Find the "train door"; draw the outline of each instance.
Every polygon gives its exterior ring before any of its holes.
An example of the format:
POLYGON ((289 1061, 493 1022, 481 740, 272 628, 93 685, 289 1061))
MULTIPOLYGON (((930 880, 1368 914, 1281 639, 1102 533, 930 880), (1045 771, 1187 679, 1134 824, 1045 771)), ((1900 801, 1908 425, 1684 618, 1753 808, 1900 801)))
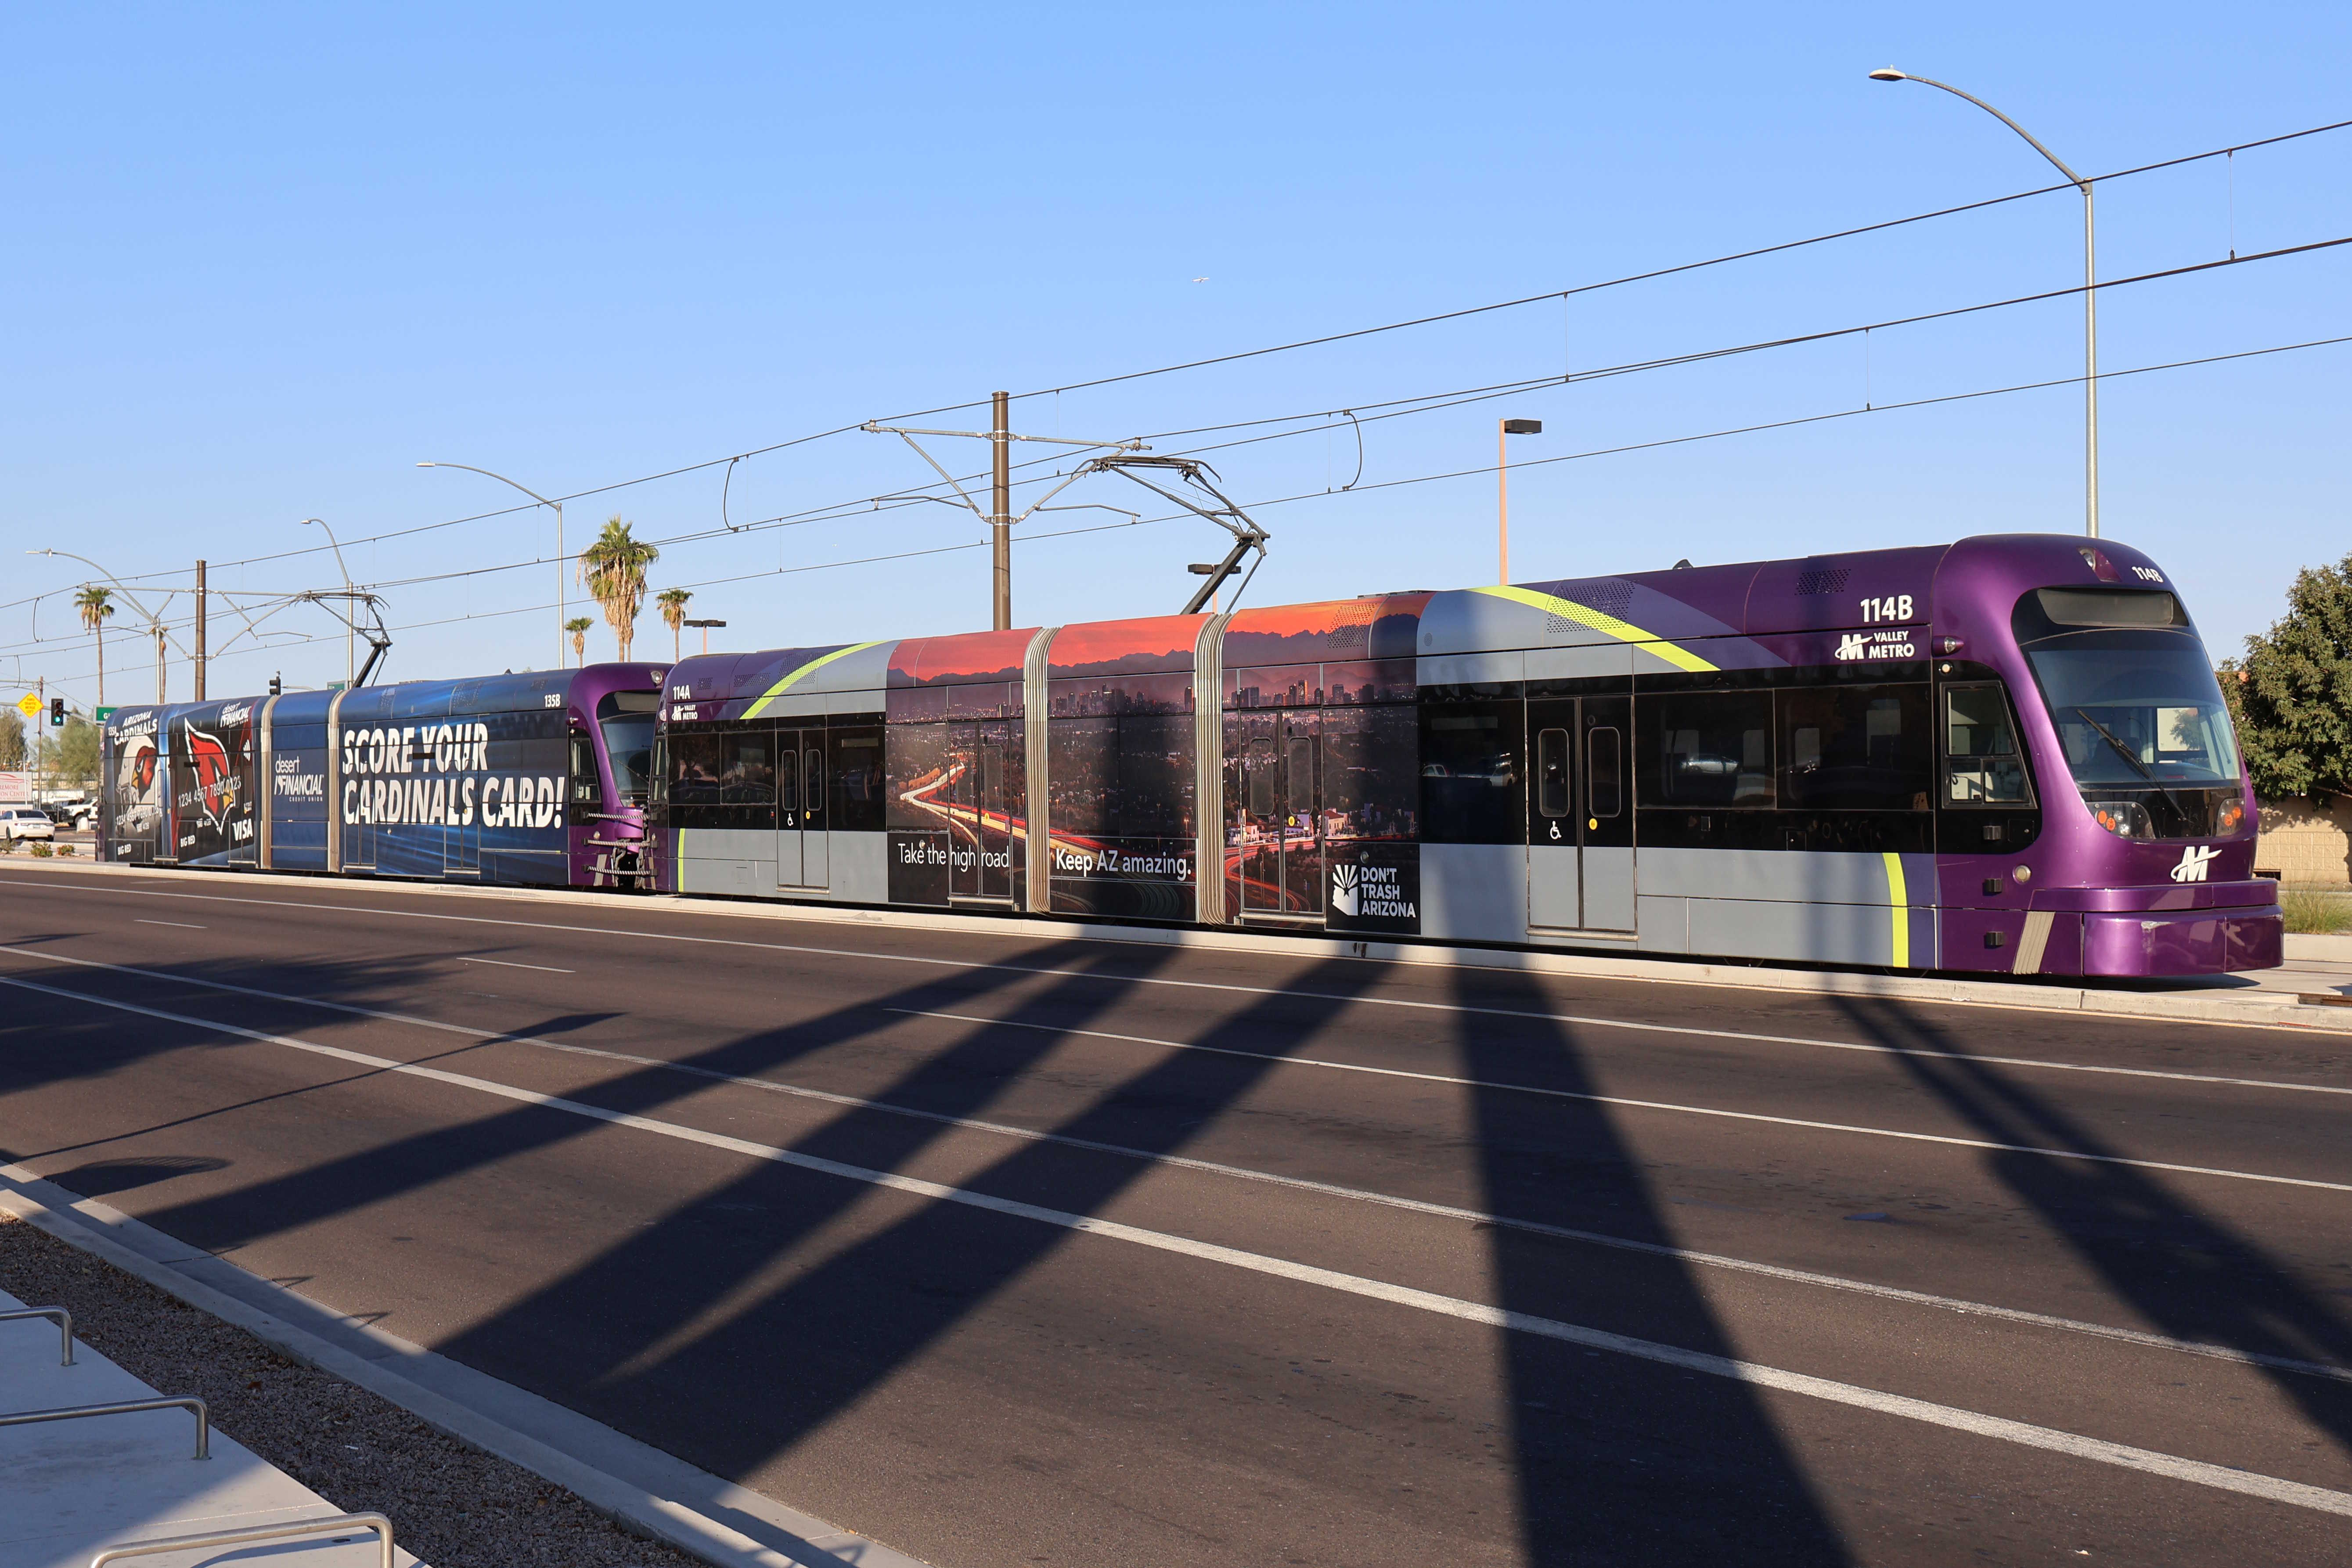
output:
POLYGON ((1018 722, 1002 719, 952 724, 950 737, 950 782, 945 791, 950 815, 950 897, 1009 904, 1012 897, 1012 818, 1022 805, 1025 775, 1022 727, 1018 722))
POLYGON ((1235 714, 1228 730, 1240 753, 1241 789, 1238 815, 1243 914, 1321 917, 1324 900, 1323 847, 1317 794, 1318 712, 1310 709, 1235 714))
POLYGON ((1630 697, 1604 695, 1529 699, 1527 715, 1533 762, 1528 796, 1528 923, 1532 929, 1631 931, 1635 928, 1634 859, 1629 795, 1630 697))
POLYGON ((829 856, 824 811, 824 730, 786 727, 774 732, 774 768, 777 833, 777 881, 781 887, 803 888, 827 886, 829 856))

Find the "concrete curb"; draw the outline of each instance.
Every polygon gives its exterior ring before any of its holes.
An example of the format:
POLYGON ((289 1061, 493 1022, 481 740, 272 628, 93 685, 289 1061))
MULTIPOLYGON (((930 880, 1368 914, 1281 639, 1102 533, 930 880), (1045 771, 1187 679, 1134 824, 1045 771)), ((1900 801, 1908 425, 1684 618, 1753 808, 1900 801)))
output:
POLYGON ((246 1332, 280 1353, 372 1392, 447 1434, 564 1487, 599 1511, 722 1568, 923 1568, 920 1561, 775 1502, 563 1407, 371 1326, 341 1318, 279 1286, 14 1166, 0 1165, 0 1208, 246 1332))
MULTIPOLYGON (((1000 916, 660 895, 625 895, 590 890, 459 886, 437 883, 319 878, 285 873, 215 873, 240 886, 374 888, 436 897, 664 911, 800 923, 1001 936, 1013 932, 1041 940, 1109 942, 1270 956, 1353 958, 1405 966, 1496 970, 1609 980, 1955 1005, 2338 1034, 2352 1033, 2352 1009, 2301 1005, 2291 993, 2245 987, 2218 996, 2206 982, 2189 980, 2146 990, 2108 989, 2043 982, 1740 964, 1715 960, 1352 940, 1200 929, 1102 925, 1054 916, 1000 916)), ((32 862, 47 871, 177 879, 206 873, 49 861, 32 862)))

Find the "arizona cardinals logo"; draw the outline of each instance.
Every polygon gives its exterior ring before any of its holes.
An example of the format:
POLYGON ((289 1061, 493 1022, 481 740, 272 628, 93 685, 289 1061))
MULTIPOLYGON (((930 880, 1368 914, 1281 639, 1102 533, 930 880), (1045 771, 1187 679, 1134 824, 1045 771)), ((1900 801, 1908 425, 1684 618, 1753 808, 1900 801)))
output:
POLYGON ((190 762, 196 782, 195 800, 202 819, 217 831, 225 830, 227 810, 236 795, 236 779, 228 750, 218 737, 190 726, 186 731, 190 762))
POLYGON ((152 740, 142 740, 132 755, 129 793, 135 798, 144 798, 153 786, 157 768, 158 753, 152 740))

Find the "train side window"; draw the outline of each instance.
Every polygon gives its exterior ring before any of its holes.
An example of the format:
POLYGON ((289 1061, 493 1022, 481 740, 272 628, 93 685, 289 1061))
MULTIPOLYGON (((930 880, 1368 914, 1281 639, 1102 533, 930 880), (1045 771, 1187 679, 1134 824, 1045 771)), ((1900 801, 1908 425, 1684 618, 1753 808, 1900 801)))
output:
POLYGON ((716 805, 719 802, 719 740, 717 735, 674 732, 666 738, 667 756, 667 798, 672 808, 686 810, 716 805))
POLYGON ((807 814, 814 816, 822 812, 824 798, 824 757, 821 749, 810 748, 803 753, 803 782, 807 814))
POLYGON ((1276 794, 1274 764, 1274 742, 1269 737, 1251 741, 1248 767, 1249 810, 1253 816, 1262 819, 1274 817, 1276 810, 1276 794))
POLYGON ((830 781, 832 804, 828 826, 835 831, 878 831, 886 825, 885 777, 881 726, 862 726, 833 727, 827 734, 835 766, 830 781))
POLYGON ((1424 700, 1420 712, 1423 841, 1440 843, 1526 843, 1527 818, 1521 753, 1524 743, 1524 703, 1517 699, 1424 700))
POLYGON ((1315 801, 1315 741, 1311 737, 1293 736, 1288 738, 1286 768, 1288 814, 1298 819, 1312 816, 1315 801))
POLYGON ((773 737, 771 732, 761 730, 729 734, 722 737, 719 799, 725 805, 761 808, 771 806, 774 800, 774 773, 771 763, 773 737))
POLYGON ((570 737, 572 785, 571 800, 575 804, 595 806, 602 799, 601 785, 594 751, 587 735, 575 733, 570 737))
POLYGON ((2003 688, 1998 683, 1944 687, 1945 802, 1951 805, 2030 805, 2032 795, 2003 688))
POLYGON ((1595 727, 1588 732, 1588 813, 1595 819, 1611 819, 1621 815, 1622 809, 1622 745, 1621 730, 1614 726, 1595 727))
POLYGON ((1770 808, 1774 803, 1771 759, 1772 695, 1768 691, 1664 692, 1639 699, 1639 722, 1644 747, 1654 747, 1654 765, 1645 765, 1637 775, 1641 805, 1770 808))
POLYGON ((1538 812, 1546 818, 1563 818, 1570 812, 1570 736, 1564 728, 1548 728, 1539 732, 1537 738, 1537 779, 1538 812))
POLYGON ((779 810, 787 813, 799 812, 801 797, 797 753, 788 748, 779 751, 775 778, 775 799, 779 810))
POLYGON ((1932 772, 1927 686, 1908 685, 1817 685, 1781 690, 1778 695, 1781 764, 1779 769, 1780 802, 1783 810, 1924 810, 1928 808, 1932 772))

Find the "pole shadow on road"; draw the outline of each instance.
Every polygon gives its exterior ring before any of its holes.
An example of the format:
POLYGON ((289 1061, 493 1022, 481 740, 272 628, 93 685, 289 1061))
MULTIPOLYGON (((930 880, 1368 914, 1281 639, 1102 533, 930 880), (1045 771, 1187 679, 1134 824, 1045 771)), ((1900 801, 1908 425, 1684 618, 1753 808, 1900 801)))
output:
MULTIPOLYGON (((2006 1150, 1987 1155, 1985 1166, 2155 1330, 2179 1339, 2220 1344, 2243 1352, 2339 1365, 2352 1364, 2352 1323, 2256 1243, 2147 1172, 2116 1164, 2006 1150)), ((2114 1156, 2126 1153, 1995 1065, 1968 1059, 1964 1042, 1900 1003, 1838 998, 1839 1009, 1874 1042, 1950 1056, 1897 1055, 1889 1059, 1988 1142, 2114 1156)), ((2258 1372, 2343 1449, 2352 1453, 2352 1385, 2255 1363, 2258 1372)))
MULTIPOLYGON (((142 1216, 148 1224, 215 1251, 348 1213, 537 1151, 555 1149, 609 1129, 609 1124, 551 1107, 511 1104, 483 1116, 433 1127, 297 1171, 142 1216)), ((879 1008, 941 1008, 1010 982, 1011 974, 961 974, 923 982, 873 1001, 847 1005, 793 1026, 747 1036, 659 1065, 631 1068, 605 1080, 570 1090, 568 1097, 611 1111, 652 1116, 689 1095, 709 1092, 711 1073, 751 1076, 886 1028, 897 1020, 879 1008)), ((451 1060, 498 1043, 485 1040, 430 1058, 438 1064, 463 1067, 451 1060)), ((329 1032, 312 1012, 304 1033, 317 1038, 329 1032)), ((528 1040, 537 1030, 518 1027, 507 1038, 528 1040)), ((675 1283, 658 1279, 636 1281, 635 1290, 675 1283)))
MULTIPOLYGON (((742 1476, 785 1451, 891 1379, 1010 1285, 1078 1239, 1071 1230, 940 1200, 895 1197, 912 1207, 814 1264, 731 1303, 723 1322, 690 1333, 695 1317, 872 1190, 814 1173, 771 1166, 751 1170, 662 1225, 646 1228, 446 1349, 470 1361, 508 1360, 542 1340, 550 1313, 574 1317, 582 1304, 628 1290, 643 1303, 626 1329, 563 1370, 594 1412, 721 1474, 742 1476), (710 1420, 711 1389, 731 1389, 736 1420, 710 1420), (648 1276, 664 1282, 656 1295, 641 1291, 648 1276)), ((1263 1059, 1169 1052, 1046 1131, 1060 1137, 1117 1144, 1144 1155, 1101 1154, 1025 1141, 954 1181, 962 1187, 1072 1212, 1096 1215, 1183 1147, 1280 1065, 1280 1053, 1311 1038, 1373 977, 1368 965, 1334 962, 1313 967, 1297 984, 1328 998, 1263 997, 1217 1027, 1276 1043, 1263 1059)), ((1060 1030, 1083 1028, 1133 994, 1132 980, 1165 964, 1165 952, 1086 960, 1004 1014, 1007 1023, 974 1024, 873 1099, 956 1114, 976 1114, 1013 1079, 1066 1043, 1060 1030)), ((883 1112, 850 1111, 792 1148, 869 1167, 897 1168, 948 1130, 883 1112)), ((1057 967, 1074 967, 1065 946, 1057 967)))
MULTIPOLYGON (((1741 1384, 1506 1330, 1499 1344, 1510 1406, 1525 1561, 1533 1563, 1843 1563, 1849 1556, 1796 1454, 1790 1452, 1754 1389, 1741 1384)), ((1477 1009, 1454 1015, 1462 1075, 1483 1086, 1470 1092, 1483 1207, 1494 1215, 1678 1246, 1652 1184, 1604 1105, 1486 1086, 1515 1083, 1586 1096, 1601 1092, 1570 1028, 1549 1018, 1503 1019, 1477 1009)), ((1524 1231, 1491 1231, 1496 1305, 1730 1358, 1738 1356, 1689 1267, 1677 1259, 1613 1253, 1524 1231)), ((1466 1008, 1545 1014, 1554 1006, 1528 977, 1505 971, 1455 971, 1456 997, 1466 1008)))

